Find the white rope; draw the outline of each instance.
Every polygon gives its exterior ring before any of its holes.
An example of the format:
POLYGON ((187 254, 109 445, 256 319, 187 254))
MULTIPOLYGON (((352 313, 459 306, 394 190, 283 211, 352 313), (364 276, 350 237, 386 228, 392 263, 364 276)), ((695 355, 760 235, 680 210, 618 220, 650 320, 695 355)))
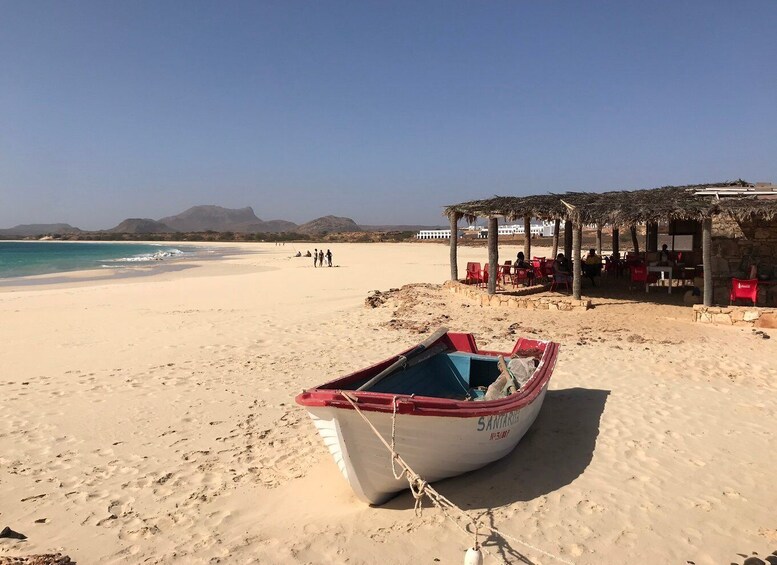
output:
MULTIPOLYGON (((391 457, 392 474, 396 480, 400 480, 407 470, 405 467, 399 474, 397 474, 395 465, 396 459, 395 443, 396 421, 396 417, 398 406, 398 397, 394 396, 392 400, 392 405, 393 409, 392 420, 391 445, 390 447, 391 457)), ((360 415, 364 416, 360 412, 360 415)), ((352 401, 352 405, 354 405, 352 401)))
MULTIPOLYGON (((436 507, 460 529, 466 534, 474 536, 474 548, 479 550, 479 529, 483 528, 504 538, 515 542, 566 565, 575 565, 573 563, 487 525, 474 519, 431 486, 410 467, 395 450, 396 423, 398 407, 398 396, 394 396, 392 400, 392 420, 391 441, 390 445, 357 405, 358 398, 345 391, 340 391, 342 395, 353 407, 356 412, 368 425, 391 454, 392 475, 399 481, 404 475, 408 481, 411 492, 415 500, 414 509, 416 515, 421 515, 423 496, 428 497, 432 503, 436 507), (460 518, 466 520, 472 527, 472 533, 459 523, 460 518), (402 471, 397 474, 395 464, 399 465, 402 471), (451 515, 451 510, 458 513, 457 518, 451 515)), ((482 549, 491 556, 497 558, 484 547, 482 549)))

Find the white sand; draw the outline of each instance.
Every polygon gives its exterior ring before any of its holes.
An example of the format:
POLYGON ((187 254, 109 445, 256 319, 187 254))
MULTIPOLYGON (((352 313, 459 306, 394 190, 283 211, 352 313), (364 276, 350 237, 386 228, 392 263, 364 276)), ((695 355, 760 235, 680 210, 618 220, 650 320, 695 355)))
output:
MULTIPOLYGON (((80 563, 436 563, 461 563, 469 539, 431 508, 416 519, 407 493, 376 509, 356 501, 305 414, 292 400, 299 391, 387 357, 421 339, 416 331, 444 323, 453 330, 473 332, 484 349, 508 349, 519 334, 554 339, 563 345, 549 395, 533 430, 509 457, 478 472, 438 483, 439 490, 464 508, 491 509, 492 525, 575 563, 731 563, 756 550, 762 556, 777 548, 777 338, 763 340, 748 329, 697 326, 686 308, 624 299, 597 300, 598 308, 584 313, 485 309, 431 287, 401 292, 381 308, 365 308, 366 293, 414 282, 440 283, 448 277, 448 247, 436 244, 333 244, 335 268, 313 269, 311 258, 290 258, 293 246, 241 245, 249 253, 215 261, 192 262, 192 268, 120 280, 90 280, 91 274, 69 275, 73 282, 36 286, 0 286, 0 523, 30 536, 25 542, 0 539, 0 556, 61 551, 80 563)), ((492 541, 488 550, 510 563, 554 563, 524 546, 492 541)), ((460 273, 469 259, 485 262, 486 249, 461 248, 460 273)), ((513 258, 518 248, 504 247, 502 255, 513 258)))

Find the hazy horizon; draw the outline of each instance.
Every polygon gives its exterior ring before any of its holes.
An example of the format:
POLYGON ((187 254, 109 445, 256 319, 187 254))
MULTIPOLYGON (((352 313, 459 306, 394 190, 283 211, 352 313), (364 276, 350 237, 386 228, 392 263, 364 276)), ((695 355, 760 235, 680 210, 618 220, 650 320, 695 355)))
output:
POLYGON ((0 229, 22 224, 67 223, 88 230, 111 228, 127 218, 162 218, 204 203, 237 209, 250 205, 261 220, 284 219, 300 224, 328 214, 352 218, 360 225, 443 225, 442 206, 475 198, 573 190, 597 191, 734 180, 777 182, 777 44, 777 5, 774 1, 653 3, 377 2, 59 2, 3 2, 0 27, 0 229))

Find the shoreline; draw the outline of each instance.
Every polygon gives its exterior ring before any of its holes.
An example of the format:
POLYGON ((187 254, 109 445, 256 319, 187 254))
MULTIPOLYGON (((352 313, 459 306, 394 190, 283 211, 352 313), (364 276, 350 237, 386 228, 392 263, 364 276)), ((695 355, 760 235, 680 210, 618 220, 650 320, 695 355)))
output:
MULTIPOLYGON (((176 247, 185 250, 187 247, 194 250, 190 256, 170 256, 159 260, 135 261, 123 261, 115 267, 100 266, 89 269, 62 270, 49 273, 0 277, 0 292, 6 287, 18 287, 39 286, 74 283, 98 282, 145 277, 193 268, 200 262, 216 260, 235 254, 241 254, 249 251, 236 248, 216 246, 208 248, 183 242, 172 242, 168 245, 155 242, 78 242, 60 241, 59 243, 78 243, 123 244, 162 247, 176 247)), ((53 243, 49 241, 39 242, 30 241, 29 244, 42 243, 53 243)), ((118 261, 115 259, 106 259, 101 261, 118 261)))

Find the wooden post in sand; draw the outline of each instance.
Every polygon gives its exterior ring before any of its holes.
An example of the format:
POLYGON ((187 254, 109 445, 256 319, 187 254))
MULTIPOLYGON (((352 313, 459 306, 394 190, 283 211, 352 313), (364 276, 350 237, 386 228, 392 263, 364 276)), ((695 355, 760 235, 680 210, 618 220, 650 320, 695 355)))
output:
POLYGON ((619 256, 619 229, 617 226, 613 226, 612 231, 612 252, 613 256, 619 256))
POLYGON ((457 236, 458 238, 457 228, 459 216, 455 213, 451 212, 449 217, 451 233, 450 240, 450 265, 451 281, 458 281, 457 250, 457 236))
POLYGON ((597 224, 596 239, 597 237, 597 247, 596 251, 598 256, 601 257, 602 255, 602 228, 601 224, 597 224))
POLYGON ((636 225, 632 225, 631 224, 630 229, 634 251, 635 253, 639 253, 639 243, 637 235, 637 230, 636 225))
POLYGON ((659 224, 656 222, 649 222, 646 226, 646 251, 654 252, 658 251, 658 236, 659 224))
POLYGON ((564 253, 566 258, 570 259, 572 254, 573 240, 573 225, 571 220, 566 220, 564 224, 565 237, 564 240, 564 253))
POLYGON ((488 251, 489 267, 488 294, 492 295, 496 293, 496 288, 498 268, 498 221, 497 217, 489 217, 488 238, 488 251))
POLYGON ((560 224, 560 219, 556 218, 554 222, 554 229, 553 236, 552 251, 551 260, 555 260, 558 253, 560 224))
POLYGON ((531 261, 531 220, 530 216, 525 216, 524 219, 524 256, 526 261, 531 261))
POLYGON ((703 273, 704 282, 703 299, 703 305, 708 307, 712 306, 713 298, 712 256, 712 244, 711 239, 712 223, 711 218, 705 218, 702 222, 702 251, 703 273))
POLYGON ((576 223, 573 229, 573 257, 567 260, 571 260, 573 271, 572 294, 574 299, 580 300, 581 296, 582 271, 581 267, 582 245, 582 223, 576 223))

